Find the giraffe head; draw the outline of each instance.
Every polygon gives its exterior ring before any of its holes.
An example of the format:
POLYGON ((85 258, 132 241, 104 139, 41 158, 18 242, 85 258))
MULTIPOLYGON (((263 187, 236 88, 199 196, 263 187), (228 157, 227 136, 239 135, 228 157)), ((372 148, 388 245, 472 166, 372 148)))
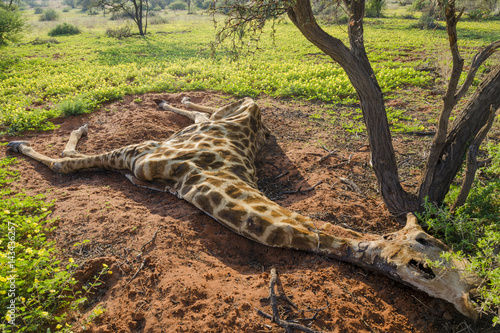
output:
POLYGON ((382 247, 381 257, 394 267, 394 273, 403 281, 435 297, 447 300, 451 303, 463 314, 474 319, 478 319, 478 313, 474 304, 470 298, 470 294, 479 284, 480 280, 477 275, 466 271, 468 260, 452 258, 448 260, 443 258, 443 253, 449 253, 449 248, 442 242, 429 235, 419 226, 416 217, 409 213, 406 227, 397 232, 385 235, 382 241, 387 243, 382 247), (429 264, 429 262, 438 263, 438 265, 429 264))

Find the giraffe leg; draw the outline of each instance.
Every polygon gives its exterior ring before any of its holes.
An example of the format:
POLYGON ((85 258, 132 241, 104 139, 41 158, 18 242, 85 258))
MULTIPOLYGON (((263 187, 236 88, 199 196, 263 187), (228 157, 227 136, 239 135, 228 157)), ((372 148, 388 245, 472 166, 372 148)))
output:
MULTIPOLYGON (((102 169, 117 170, 129 170, 136 173, 136 166, 139 166, 146 155, 153 153, 161 144, 155 141, 149 141, 138 144, 128 146, 105 153, 97 155, 89 156, 81 154, 71 155, 66 157, 54 159, 46 156, 37 152, 31 147, 29 142, 23 141, 12 141, 7 146, 12 150, 20 153, 36 160, 44 164, 54 171, 61 173, 71 173, 81 170, 98 168, 102 169)), ((76 138, 85 132, 80 128, 77 133, 73 136, 74 140, 69 144, 69 148, 73 148, 73 142, 77 142, 76 138)))
POLYGON ((78 129, 71 132, 70 137, 68 141, 62 154, 63 157, 69 157, 73 158, 82 157, 86 157, 86 155, 78 153, 76 150, 76 145, 83 135, 84 136, 88 135, 88 128, 87 124, 85 124, 78 129))
POLYGON ((183 110, 172 106, 165 101, 161 100, 155 99, 155 103, 157 104, 160 109, 167 111, 171 111, 191 119, 196 123, 201 123, 199 122, 207 121, 210 117, 205 113, 200 112, 183 110))
POLYGON ((191 101, 189 97, 184 97, 181 102, 183 104, 188 108, 203 112, 206 112, 210 114, 216 113, 220 109, 205 106, 193 103, 191 101))

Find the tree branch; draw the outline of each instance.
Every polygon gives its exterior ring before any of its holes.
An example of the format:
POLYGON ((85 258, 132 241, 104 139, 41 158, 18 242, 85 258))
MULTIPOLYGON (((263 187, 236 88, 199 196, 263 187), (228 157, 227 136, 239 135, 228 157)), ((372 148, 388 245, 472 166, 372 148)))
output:
MULTIPOLYGON (((426 165, 425 176, 421 183, 419 196, 421 200, 428 195, 431 185, 434 179, 435 169, 442 156, 443 149, 445 145, 448 130, 449 120, 452 111, 456 105, 455 95, 460 77, 463 69, 464 60, 461 56, 458 48, 456 27, 462 13, 456 14, 455 5, 455 1, 451 0, 444 8, 448 36, 450 49, 452 56, 452 71, 450 76, 446 93, 443 99, 443 107, 439 118, 437 131, 432 143, 426 165)), ((444 1, 440 0, 438 5, 443 6, 444 1)))
POLYGON ((477 71, 484 61, 486 61, 500 46, 500 40, 497 40, 486 47, 477 53, 474 57, 471 65, 466 79, 453 99, 457 102, 465 95, 469 88, 472 83, 477 71))
POLYGON ((496 111, 491 105, 490 107, 490 114, 487 123, 483 126, 474 139, 468 150, 465 175, 462 184, 460 192, 454 203, 451 208, 451 211, 454 211, 465 203, 470 191, 473 184, 476 172, 480 165, 477 161, 477 155, 481 144, 484 139, 491 128, 494 122, 496 111))

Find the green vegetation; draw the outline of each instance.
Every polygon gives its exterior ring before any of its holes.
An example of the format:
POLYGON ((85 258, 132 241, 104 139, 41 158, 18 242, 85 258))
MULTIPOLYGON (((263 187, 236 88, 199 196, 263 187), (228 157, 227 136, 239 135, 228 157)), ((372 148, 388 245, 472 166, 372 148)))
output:
POLYGON ((18 177, 18 173, 8 167, 16 162, 14 158, 0 159, 0 194, 2 198, 0 202, 0 265, 0 328, 2 332, 11 330, 9 321, 13 320, 18 326, 16 332, 41 332, 48 325, 63 327, 66 317, 65 313, 59 314, 58 310, 69 306, 74 297, 72 293, 72 286, 77 282, 71 277, 70 270, 77 266, 70 262, 65 266, 54 257, 57 252, 54 246, 55 242, 47 240, 46 234, 52 232, 55 219, 48 218, 53 202, 46 202, 45 196, 41 195, 31 197, 22 192, 15 192, 8 187, 18 177), (15 301, 15 316, 7 310, 11 300, 15 301))
POLYGON ((14 42, 18 40, 22 31, 23 31, 25 24, 24 20, 21 16, 21 12, 17 9, 8 7, 0 3, 0 47, 7 45, 7 42, 14 42))
POLYGON ((67 116, 73 116, 82 114, 88 112, 92 111, 92 109, 88 107, 88 106, 85 101, 79 98, 78 98, 74 100, 68 100, 62 101, 59 105, 59 110, 62 115, 67 116))
MULTIPOLYGON (((14 191, 8 187, 18 178, 19 173, 10 168, 17 161, 13 158, 0 159, 0 218, 1 222, 0 227, 0 331, 5 332, 13 331, 18 332, 46 332, 48 328, 60 332, 70 332, 71 327, 68 323, 69 317, 81 317, 80 309, 87 303, 89 297, 103 282, 103 276, 112 273, 107 265, 103 264, 101 271, 80 291, 75 290, 76 280, 71 276, 77 266, 71 257, 66 265, 56 258, 57 252, 54 241, 47 241, 47 235, 55 229, 54 223, 57 219, 49 218, 52 202, 46 202, 46 195, 29 196, 22 192, 14 191), (11 308, 16 310, 9 312, 11 308), (11 303, 15 304, 9 308, 11 303)), ((83 324, 87 325, 93 320, 100 316, 105 310, 101 307, 96 307, 83 324)), ((78 246, 86 242, 73 244, 78 246)))
POLYGON ((49 9, 44 10, 41 15, 39 19, 41 20, 39 21, 54 21, 58 19, 59 18, 59 14, 57 13, 55 9, 51 8, 47 8, 49 9))
MULTIPOLYGON (((195 22, 187 19, 150 27, 154 30, 146 39, 134 37, 127 38, 129 31, 119 32, 115 22, 108 21, 77 36, 59 37, 57 45, 35 45, 28 43, 11 49, 0 56, 0 66, 3 70, 0 85, 0 127, 5 132, 13 133, 30 129, 49 129, 54 126, 46 120, 58 115, 57 106, 64 101, 79 98, 91 109, 106 101, 120 98, 124 95, 158 91, 216 90, 239 96, 256 96, 264 94, 274 97, 298 98, 337 103, 352 103, 356 101, 356 95, 343 70, 309 44, 291 24, 279 24, 275 33, 276 39, 266 38, 261 41, 262 50, 254 54, 243 56, 237 62, 232 60, 232 52, 220 51, 214 61, 208 44, 213 40, 213 28, 209 17, 199 16, 195 22), (106 38, 106 28, 109 34, 122 39, 106 38)), ((395 92, 404 87, 423 87, 431 85, 434 80, 427 72, 414 69, 424 61, 411 55, 420 54, 430 60, 440 56, 433 45, 444 43, 446 37, 444 31, 425 32, 408 29, 411 22, 392 18, 369 21, 366 28, 368 50, 383 91, 387 93, 395 92)), ((464 24, 464 38, 462 43, 469 56, 478 47, 493 40, 498 35, 492 21, 479 24, 464 24)), ((326 28, 333 35, 340 36, 344 33, 337 25, 326 28)), ((75 13, 62 13, 72 18, 75 13)), ((106 19, 92 17, 87 20, 99 20, 106 19)))
POLYGON ((56 36, 71 35, 76 35, 81 33, 81 30, 77 27, 71 24, 67 23, 63 23, 56 26, 56 27, 49 31, 48 35, 52 37, 56 36))
POLYGON ((172 10, 186 10, 187 8, 187 4, 181 1, 176 1, 178 2, 172 2, 174 3, 170 4, 168 8, 172 10))
MULTIPOLYGON (((499 252, 500 236, 500 146, 490 144, 488 148, 490 155, 493 159, 490 165, 482 169, 483 176, 476 180, 465 205, 460 207, 453 214, 445 207, 437 207, 431 204, 426 204, 426 212, 421 216, 432 232, 444 240, 446 244, 453 248, 455 257, 467 257, 471 263, 469 269, 482 277, 483 283, 478 290, 482 300, 479 305, 482 312, 488 314, 494 314, 493 325, 500 324, 500 319, 496 311, 500 306, 500 256, 499 252)), ((460 189, 458 185, 448 195, 447 200, 449 204, 453 203, 460 189)))

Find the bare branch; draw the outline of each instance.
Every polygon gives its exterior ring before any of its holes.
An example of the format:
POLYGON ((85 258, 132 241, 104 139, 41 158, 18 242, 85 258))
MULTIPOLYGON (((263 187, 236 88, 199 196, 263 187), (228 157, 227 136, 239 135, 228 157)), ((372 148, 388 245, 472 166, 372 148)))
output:
POLYGON ((477 53, 474 57, 468 73, 467 77, 465 81, 454 98, 456 103, 465 95, 469 88, 472 83, 477 71, 483 62, 487 60, 500 46, 500 40, 497 40, 486 47, 477 53))
POLYGON ((423 199, 428 193, 434 177, 434 170, 438 162, 442 155, 442 151, 445 145, 448 130, 449 120, 452 111, 456 105, 455 95, 460 77, 463 69, 463 65, 464 61, 460 54, 458 47, 456 27, 462 13, 456 14, 455 1, 453 0, 447 3, 442 0, 438 2, 440 6, 444 6, 445 17, 450 49, 452 55, 453 63, 452 71, 450 76, 446 93, 443 99, 443 107, 439 118, 437 131, 432 143, 426 165, 425 178, 421 184, 419 197, 423 199))
POLYGON ((474 139, 468 150, 466 165, 466 170, 461 189, 459 194, 451 208, 451 211, 455 211, 455 209, 461 206, 465 203, 468 196, 474 180, 476 172, 480 165, 477 160, 477 155, 481 144, 484 139, 491 128, 494 122, 496 111, 491 105, 490 107, 490 114, 487 123, 483 126, 474 139))

